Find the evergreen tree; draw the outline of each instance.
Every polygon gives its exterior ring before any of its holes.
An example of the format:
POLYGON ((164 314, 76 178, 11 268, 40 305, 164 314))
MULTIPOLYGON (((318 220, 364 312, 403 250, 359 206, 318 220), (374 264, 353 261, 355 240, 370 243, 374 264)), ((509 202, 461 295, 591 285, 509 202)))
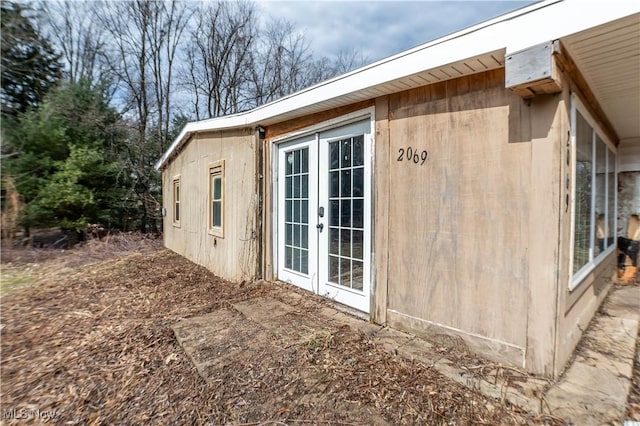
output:
POLYGON ((122 203, 131 179, 125 171, 121 158, 125 149, 126 131, 122 128, 120 116, 107 103, 102 89, 93 87, 87 81, 74 84, 64 84, 51 91, 38 108, 22 114, 13 130, 6 135, 7 147, 15 154, 5 160, 5 171, 14 177, 16 188, 27 204, 20 222, 25 228, 59 226, 66 229, 81 229, 88 223, 101 223, 109 227, 122 228, 127 207, 122 203))
POLYGON ((3 118, 13 117, 20 113, 26 112, 30 108, 36 107, 42 100, 48 91, 57 84, 61 76, 61 66, 59 58, 49 43, 36 29, 27 14, 27 10, 16 3, 9 1, 1 1, 1 44, 0 48, 1 64, 1 86, 2 114, 3 118))

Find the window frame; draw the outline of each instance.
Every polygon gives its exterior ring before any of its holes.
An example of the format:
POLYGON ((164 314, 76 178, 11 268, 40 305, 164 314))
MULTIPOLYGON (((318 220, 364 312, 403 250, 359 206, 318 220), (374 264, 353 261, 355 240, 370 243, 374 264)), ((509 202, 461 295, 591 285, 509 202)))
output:
POLYGON ((225 217, 225 160, 221 160, 210 163, 208 167, 208 207, 207 226, 209 234, 220 238, 224 238, 225 217), (213 209, 213 202, 220 202, 220 226, 214 226, 213 209), (214 199, 214 186, 213 181, 218 178, 221 180, 221 188, 220 199, 214 199))
POLYGON ((171 199, 172 207, 171 211, 172 217, 172 222, 175 227, 180 227, 181 223, 180 219, 182 214, 181 203, 182 194, 181 193, 181 175, 177 175, 172 178, 171 195, 171 199), (176 211, 178 213, 176 216, 176 211))
POLYGON ((571 176, 571 210, 570 245, 569 268, 570 274, 568 286, 570 291, 575 290, 595 268, 611 254, 616 250, 617 207, 618 153, 616 147, 606 135, 576 94, 572 94, 571 99, 570 122, 571 150, 570 172, 571 176), (575 216, 576 204, 577 140, 576 136, 577 126, 577 112, 579 112, 591 129, 591 157, 592 161, 590 213, 590 236, 589 259, 578 271, 573 272, 574 265, 576 229, 575 216), (598 166, 597 161, 597 146, 598 138, 604 143, 606 155, 604 160, 605 166, 605 180, 604 189, 605 215, 604 222, 606 231, 603 239, 612 238, 614 242, 596 255, 598 219, 596 215, 597 195, 597 182, 596 178, 598 166), (611 174, 609 156, 614 154, 613 168, 613 175, 614 179, 613 186, 608 182, 611 174), (609 208, 610 195, 609 191, 612 186, 614 190, 613 205, 613 212, 609 208), (613 223, 608 215, 613 213, 613 223), (612 222, 613 230, 607 229, 612 222))

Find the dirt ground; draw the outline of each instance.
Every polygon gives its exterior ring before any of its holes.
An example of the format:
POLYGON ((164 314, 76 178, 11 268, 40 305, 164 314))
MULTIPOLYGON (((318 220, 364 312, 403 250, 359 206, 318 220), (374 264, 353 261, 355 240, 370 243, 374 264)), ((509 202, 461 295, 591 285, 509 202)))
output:
POLYGON ((60 424, 240 424, 244 425, 325 424, 406 424, 446 425, 488 424, 562 424, 561 419, 537 416, 497 400, 489 399, 441 376, 429 366, 405 361, 374 345, 366 335, 347 326, 305 342, 283 347, 274 340, 272 350, 242 356, 220 369, 218 379, 208 384, 196 372, 170 328, 182 319, 231 308, 232 303, 273 294, 277 284, 257 283, 229 283, 179 256, 161 248, 159 241, 131 237, 93 243, 62 253, 25 253, 2 251, 2 271, 1 322, 0 400, 2 419, 11 424, 19 417, 60 424), (310 369, 323 384, 323 404, 307 397, 299 380, 310 369), (354 420, 360 411, 367 422, 354 420))

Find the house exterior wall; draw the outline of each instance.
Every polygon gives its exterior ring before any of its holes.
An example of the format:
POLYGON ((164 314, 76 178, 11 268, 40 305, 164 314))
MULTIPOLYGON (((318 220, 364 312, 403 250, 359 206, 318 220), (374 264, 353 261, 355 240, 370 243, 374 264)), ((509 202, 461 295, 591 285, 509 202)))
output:
MULTIPOLYGON (((529 276, 530 202, 532 147, 532 108, 504 87, 504 70, 500 69, 391 95, 388 104, 388 187, 388 214, 376 217, 376 230, 388 228, 387 291, 387 321, 391 326, 431 338, 443 335, 453 336, 474 350, 494 359, 520 365, 524 363, 527 334, 527 311, 529 276), (429 153, 424 165, 398 160, 401 152, 409 150, 429 153)), ((384 117, 379 117, 380 127, 385 127, 384 117)), ((376 166, 385 167, 380 160, 376 166)))
MULTIPOLYGON (((561 202, 559 209, 559 236, 558 270, 556 327, 553 362, 549 364, 549 371, 545 370, 548 375, 556 377, 562 373, 580 339, 608 292, 616 272, 617 255, 615 250, 602 260, 571 290, 570 283, 572 276, 572 260, 570 256, 572 240, 571 222, 573 213, 573 205, 568 208, 561 202)), ((580 99, 588 113, 595 122, 607 120, 585 102, 584 91, 590 89, 581 85, 566 72, 561 75, 563 83, 559 112, 561 118, 558 124, 561 134, 568 135, 571 126, 570 115, 572 104, 571 95, 572 93, 580 99)), ((571 154, 560 146, 560 157, 559 168, 562 178, 571 177, 572 158, 566 159, 571 154)), ((561 187, 561 200, 569 194, 569 190, 561 187)), ((618 144, 617 139, 611 143, 618 144)))
POLYGON ((193 137, 163 171, 163 197, 166 214, 164 218, 164 243, 166 247, 207 268, 220 277, 236 281, 253 279, 259 276, 258 263, 259 231, 258 224, 257 154, 258 139, 252 129, 197 134, 193 137), (224 160, 224 237, 212 235, 209 231, 209 165, 220 160, 224 160), (178 175, 181 181, 180 225, 173 224, 173 205, 172 182, 178 175))

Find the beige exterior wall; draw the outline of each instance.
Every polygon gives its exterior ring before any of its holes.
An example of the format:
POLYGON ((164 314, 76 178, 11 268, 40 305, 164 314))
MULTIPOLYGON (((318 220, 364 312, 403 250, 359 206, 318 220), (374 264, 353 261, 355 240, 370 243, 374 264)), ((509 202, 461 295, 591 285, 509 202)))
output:
POLYGON ((258 226, 258 189, 257 156, 258 139, 251 128, 232 131, 199 134, 193 137, 163 171, 163 199, 167 214, 164 218, 164 242, 166 247, 207 268, 220 277, 235 281, 248 280, 259 276, 258 263, 259 231, 258 226), (209 164, 224 159, 224 237, 209 234, 209 164), (173 207, 172 182, 175 176, 180 176, 181 194, 181 214, 179 226, 173 223, 173 207))
MULTIPOLYGON (((558 304, 558 311, 556 317, 555 351, 551 370, 548 374, 556 377, 561 374, 570 358, 582 335, 607 294, 616 272, 617 256, 615 251, 602 260, 572 291, 569 286, 571 278, 571 260, 570 256, 572 240, 571 229, 572 207, 567 209, 563 203, 560 207, 560 221, 558 241, 560 242, 559 251, 557 296, 558 304)), ((559 111, 561 118, 559 123, 560 133, 566 135, 570 129, 571 92, 580 98, 593 119, 597 121, 604 120, 584 100, 582 92, 585 88, 579 85, 567 75, 563 73, 563 89, 559 111)), ((565 178, 571 175, 571 161, 567 161, 567 150, 561 149, 561 156, 559 164, 561 175, 565 178)), ((571 193, 562 187, 561 198, 571 193)))
MULTIPOLYGON (((531 114, 535 112, 517 96, 504 89, 503 69, 396 94, 389 97, 388 115, 389 145, 387 161, 376 157, 376 178, 381 172, 379 168, 388 168, 389 188, 388 215, 376 217, 375 230, 388 228, 387 291, 387 320, 390 325, 430 337, 441 334, 456 336, 472 349, 492 358, 521 366, 524 362, 527 334, 527 313, 529 265, 531 162, 531 114), (397 160, 400 150, 409 148, 428 151, 428 160, 423 166, 397 160)), ((385 127, 384 119, 379 116, 379 127, 385 127)), ((384 150, 380 145, 376 142, 376 150, 384 150)), ((377 255, 376 262, 386 262, 377 255)))
POLYGON ((386 312, 378 305, 374 311, 374 319, 428 338, 453 337, 473 350, 491 359, 516 365, 538 374, 557 377, 563 370, 581 336, 606 294, 615 271, 615 254, 608 255, 574 290, 569 290, 572 208, 565 203, 570 191, 565 181, 571 174, 569 143, 571 93, 581 93, 568 76, 559 75, 563 89, 559 94, 540 95, 525 101, 504 88, 503 69, 380 98, 376 104, 376 266, 376 301, 386 301, 386 312), (429 152, 429 165, 419 166, 396 161, 400 149, 408 147, 429 152))

